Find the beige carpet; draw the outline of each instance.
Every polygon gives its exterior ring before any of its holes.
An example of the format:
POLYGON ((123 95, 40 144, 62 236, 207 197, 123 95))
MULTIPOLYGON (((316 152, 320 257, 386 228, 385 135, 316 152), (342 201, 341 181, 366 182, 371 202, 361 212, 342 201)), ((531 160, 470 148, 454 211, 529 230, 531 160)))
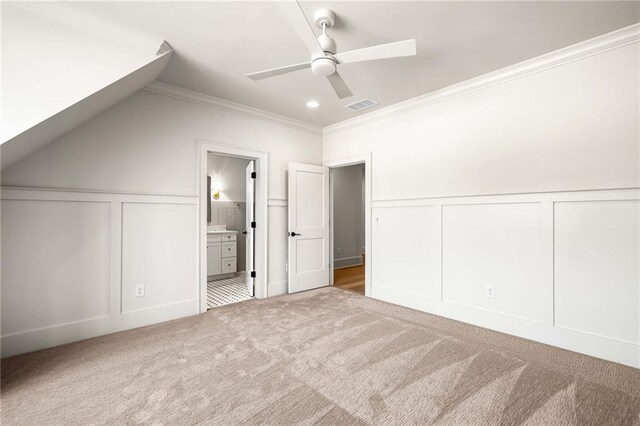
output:
POLYGON ((57 424, 108 424, 139 423, 168 424, 442 424, 640 424, 640 370, 618 365, 370 299, 348 291, 329 288, 299 294, 228 305, 194 317, 107 336, 4 360, 2 364, 2 425, 57 424))

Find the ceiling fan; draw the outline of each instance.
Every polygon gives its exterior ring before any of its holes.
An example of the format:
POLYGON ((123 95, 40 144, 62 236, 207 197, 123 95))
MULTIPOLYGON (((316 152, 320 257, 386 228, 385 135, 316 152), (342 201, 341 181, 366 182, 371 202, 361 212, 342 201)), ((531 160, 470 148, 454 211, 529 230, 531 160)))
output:
POLYGON ((338 53, 336 42, 326 33, 326 29, 335 25, 335 13, 329 9, 319 9, 314 15, 314 22, 317 27, 322 29, 322 34, 317 38, 297 1, 279 1, 277 2, 290 25, 311 52, 311 57, 310 61, 249 74, 245 75, 253 80, 258 80, 308 68, 317 75, 326 77, 340 99, 351 97, 352 93, 337 71, 337 65, 397 57, 416 56, 416 43, 415 39, 406 40, 338 53))

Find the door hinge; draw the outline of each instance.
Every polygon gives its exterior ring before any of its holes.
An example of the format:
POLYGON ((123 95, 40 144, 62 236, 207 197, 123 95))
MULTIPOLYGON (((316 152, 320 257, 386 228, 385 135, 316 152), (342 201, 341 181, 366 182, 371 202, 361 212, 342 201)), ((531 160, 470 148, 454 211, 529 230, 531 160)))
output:
POLYGON ((251 172, 251 177, 252 179, 256 179, 257 175, 256 172, 251 172))
POLYGON ((251 223, 251 228, 256 228, 256 223, 257 222, 253 221, 251 223))
POLYGON ((251 271, 250 276, 252 278, 256 278, 256 271, 251 271))

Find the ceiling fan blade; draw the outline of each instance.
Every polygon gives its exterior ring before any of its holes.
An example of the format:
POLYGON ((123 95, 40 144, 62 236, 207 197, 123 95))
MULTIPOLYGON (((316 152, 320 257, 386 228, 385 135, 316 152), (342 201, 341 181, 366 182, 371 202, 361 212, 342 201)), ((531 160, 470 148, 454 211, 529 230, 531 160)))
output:
POLYGON ((415 39, 401 41, 379 45, 340 53, 336 54, 335 57, 339 64, 351 63, 382 59, 416 55, 416 43, 415 39))
POLYGON ((249 78, 255 81, 279 75, 303 69, 309 68, 311 64, 309 61, 305 63, 295 64, 278 68, 266 70, 245 75, 249 78))
POLYGON ((324 51, 319 43, 315 34, 305 16, 299 4, 296 0, 276 0, 276 1, 283 15, 291 27, 297 34, 307 47, 310 52, 315 55, 324 56, 324 51))
POLYGON ((353 95, 352 93, 340 75, 339 75, 337 71, 335 73, 328 76, 327 77, 331 85, 336 93, 340 99, 344 99, 353 95))

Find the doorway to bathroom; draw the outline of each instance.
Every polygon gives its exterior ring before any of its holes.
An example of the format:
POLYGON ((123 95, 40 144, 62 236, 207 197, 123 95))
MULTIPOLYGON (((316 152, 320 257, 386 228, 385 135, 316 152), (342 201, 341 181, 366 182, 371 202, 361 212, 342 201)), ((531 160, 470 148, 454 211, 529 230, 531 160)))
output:
POLYGON ((266 155, 237 149, 224 145, 201 141, 200 236, 201 259, 200 272, 200 307, 202 311, 258 297, 265 297, 266 267, 264 248, 266 247, 266 203, 264 199, 266 192, 266 155))
POLYGON ((254 296, 254 289, 247 284, 247 275, 253 272, 254 249, 253 245, 254 237, 251 225, 254 221, 254 198, 255 164, 254 160, 215 153, 207 153, 207 191, 210 197, 207 207, 207 305, 208 309, 250 299, 254 296))

